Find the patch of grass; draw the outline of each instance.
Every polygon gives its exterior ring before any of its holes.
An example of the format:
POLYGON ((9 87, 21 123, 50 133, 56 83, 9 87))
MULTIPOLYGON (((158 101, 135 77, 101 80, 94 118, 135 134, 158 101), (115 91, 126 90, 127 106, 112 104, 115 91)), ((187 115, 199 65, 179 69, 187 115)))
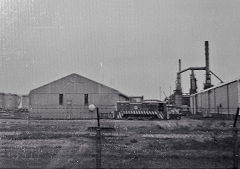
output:
POLYGON ((148 139, 146 145, 144 149, 151 150, 149 151, 156 150, 166 150, 168 147, 168 145, 163 143, 164 142, 169 142, 167 141, 171 139, 160 139, 162 140, 156 139, 148 139))
POLYGON ((54 139, 65 138, 69 138, 75 136, 72 134, 51 134, 39 133, 35 133, 23 132, 23 133, 16 135, 6 135, 2 137, 2 139, 13 140, 21 140, 36 139, 54 139))
POLYGON ((187 126, 183 126, 179 125, 179 127, 178 127, 174 130, 183 131, 190 131, 191 129, 191 127, 187 126))
POLYGON ((223 127, 226 127, 226 122, 222 121, 222 123, 221 121, 219 125, 223 127))
POLYGON ((20 160, 33 159, 42 159, 46 160, 50 159, 50 158, 55 156, 57 152, 61 149, 61 146, 49 147, 51 146, 40 146, 36 147, 12 147, 8 149, 6 147, 6 153, 5 151, 4 156, 9 158, 10 159, 15 160, 15 162, 22 161, 20 160))
POLYGON ((172 141, 171 146, 172 149, 179 150, 189 150, 187 149, 194 150, 223 150, 228 151, 228 150, 232 151, 234 143, 232 137, 228 137, 226 138, 218 138, 216 142, 216 140, 210 140, 203 142, 202 142, 195 140, 188 140, 176 141, 172 141))

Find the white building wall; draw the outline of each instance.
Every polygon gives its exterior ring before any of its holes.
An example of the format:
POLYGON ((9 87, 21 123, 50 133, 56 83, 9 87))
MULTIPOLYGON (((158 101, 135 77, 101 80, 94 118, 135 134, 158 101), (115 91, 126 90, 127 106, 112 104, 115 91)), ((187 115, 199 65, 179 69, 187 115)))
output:
POLYGON ((210 101, 210 108, 209 113, 216 113, 216 109, 214 108, 216 108, 215 95, 215 89, 211 90, 208 92, 210 101))
POLYGON ((201 112, 202 110, 202 97, 201 96, 203 95, 200 94, 196 95, 197 97, 196 96, 197 100, 197 113, 201 112))
POLYGON ((237 84, 239 83, 235 82, 233 83, 232 83, 228 85, 229 87, 229 113, 231 114, 235 114, 236 112, 236 108, 238 104, 238 89, 237 84))
POLYGON ((218 110, 218 112, 216 113, 223 114, 228 114, 228 96, 229 98, 227 91, 227 85, 220 87, 215 89, 216 95, 216 107, 218 110))
POLYGON ((240 84, 238 80, 236 80, 231 82, 220 85, 195 94, 190 96, 191 100, 191 111, 193 115, 197 112, 203 114, 201 115, 217 114, 230 115, 234 115, 236 112, 237 108, 239 104, 240 93, 239 89, 240 89, 239 83, 240 84))
POLYGON ((206 92, 204 93, 202 93, 201 96, 202 102, 202 106, 201 104, 202 110, 201 109, 202 113, 204 113, 205 117, 208 113, 208 93, 206 92))

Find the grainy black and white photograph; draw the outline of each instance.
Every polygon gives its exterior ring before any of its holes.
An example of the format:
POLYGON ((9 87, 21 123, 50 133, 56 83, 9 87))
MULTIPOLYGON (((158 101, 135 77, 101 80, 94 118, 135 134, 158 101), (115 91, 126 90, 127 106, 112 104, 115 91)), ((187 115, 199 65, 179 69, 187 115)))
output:
POLYGON ((240 73, 239 69, 240 59, 240 0, 235 0, 0 0, 0 169, 105 169, 109 168, 128 169, 240 169, 239 149, 240 145, 240 73))

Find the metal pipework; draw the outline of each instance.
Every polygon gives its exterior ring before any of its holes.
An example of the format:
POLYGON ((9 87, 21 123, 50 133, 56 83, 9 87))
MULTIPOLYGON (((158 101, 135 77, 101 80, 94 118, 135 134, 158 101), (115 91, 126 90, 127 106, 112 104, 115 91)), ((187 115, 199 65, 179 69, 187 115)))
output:
POLYGON ((181 59, 179 59, 179 73, 181 70, 181 59))
POLYGON ((188 68, 178 72, 178 74, 180 74, 185 72, 189 70, 206 70, 206 68, 204 67, 190 67, 188 68))
POLYGON ((224 83, 217 75, 210 70, 210 73, 214 75, 221 83, 224 83))
MULTIPOLYGON (((184 73, 185 72, 189 70, 205 70, 205 67, 191 67, 186 69, 185 69, 177 73, 178 74, 184 73)), ((213 72, 210 70, 209 69, 210 74, 214 75, 222 84, 223 82, 224 81, 213 72)))
MULTIPOLYGON (((176 90, 178 93, 182 93, 181 80, 181 75, 177 73, 177 77, 176 86, 176 90)), ((181 70, 181 59, 179 59, 179 73, 181 70)))
MULTIPOLYGON (((209 46, 208 41, 205 41, 205 55, 206 69, 206 73, 210 74, 209 73, 209 46)), ((207 77, 206 76, 206 78, 207 78, 207 77)))
POLYGON ((190 89, 190 93, 192 93, 196 91, 197 89, 197 81, 195 76, 193 72, 195 70, 205 70, 206 74, 205 78, 206 77, 204 85, 204 89, 205 89, 209 88, 213 86, 211 83, 211 74, 215 76, 222 84, 224 82, 215 74, 210 70, 209 57, 209 45, 208 41, 205 41, 205 67, 190 67, 186 69, 182 70, 181 69, 181 60, 179 60, 179 72, 177 72, 177 77, 176 93, 180 94, 181 80, 180 82, 181 76, 180 74, 185 72, 189 70, 193 71, 192 72, 191 78, 191 82, 189 83, 194 84, 194 85, 192 89, 190 89))
POLYGON ((209 46, 208 41, 205 41, 205 55, 206 69, 206 77, 205 81, 204 88, 205 89, 209 88, 213 86, 211 83, 211 76, 209 66, 209 46))

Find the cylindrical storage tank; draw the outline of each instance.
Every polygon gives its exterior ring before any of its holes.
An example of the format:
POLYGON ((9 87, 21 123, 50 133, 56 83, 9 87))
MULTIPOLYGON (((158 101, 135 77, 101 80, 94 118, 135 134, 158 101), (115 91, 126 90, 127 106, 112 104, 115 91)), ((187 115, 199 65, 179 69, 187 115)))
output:
POLYGON ((27 95, 22 95, 22 108, 27 109, 29 108, 29 96, 27 95))
POLYGON ((20 97, 18 95, 14 94, 5 94, 4 97, 4 101, 5 103, 4 108, 7 110, 16 110, 18 108, 20 101, 20 97))
POLYGON ((4 107, 4 93, 0 93, 0 109, 3 109, 4 107))

